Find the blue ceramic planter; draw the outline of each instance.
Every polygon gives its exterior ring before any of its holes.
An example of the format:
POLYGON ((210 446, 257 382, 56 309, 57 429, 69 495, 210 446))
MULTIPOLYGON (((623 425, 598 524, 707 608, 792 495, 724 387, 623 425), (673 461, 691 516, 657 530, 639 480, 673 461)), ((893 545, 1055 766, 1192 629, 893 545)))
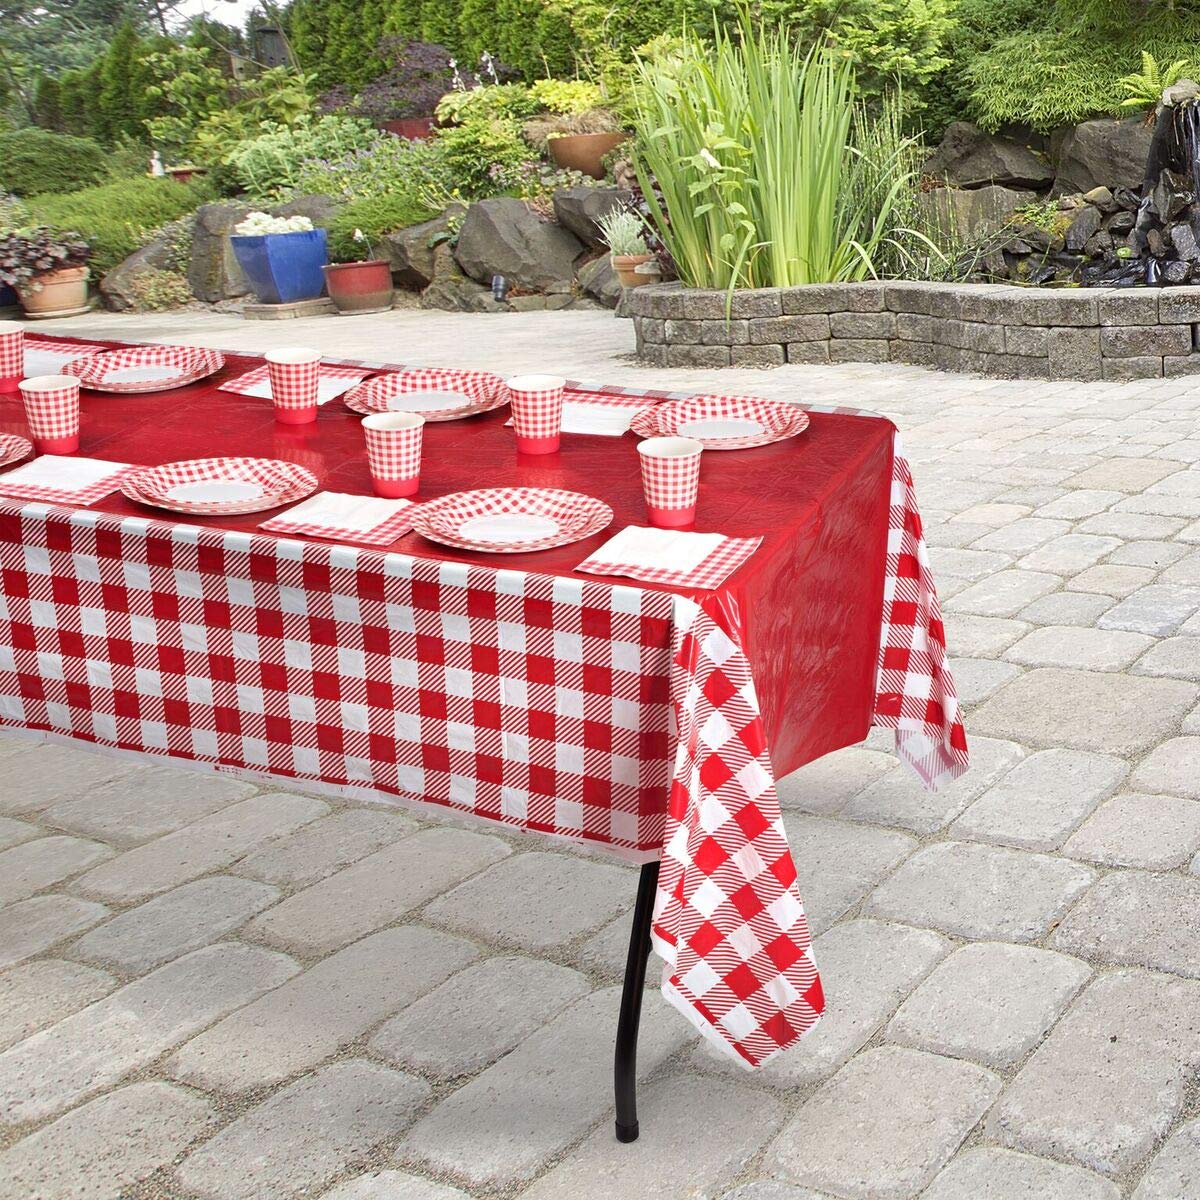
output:
POLYGON ((322 268, 328 261, 326 230, 320 227, 311 231, 257 235, 232 235, 231 241, 237 261, 248 279, 255 294, 261 302, 270 304, 287 303, 320 297, 323 293, 325 284, 322 268))

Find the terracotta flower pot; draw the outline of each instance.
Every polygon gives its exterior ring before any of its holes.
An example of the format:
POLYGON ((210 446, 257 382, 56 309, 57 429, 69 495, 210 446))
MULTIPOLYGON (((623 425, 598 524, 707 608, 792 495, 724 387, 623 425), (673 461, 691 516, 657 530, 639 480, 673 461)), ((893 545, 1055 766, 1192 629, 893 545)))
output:
POLYGON ((21 289, 19 293, 21 304, 27 315, 33 318, 67 315, 85 311, 88 305, 88 268, 84 266, 75 266, 52 271, 36 277, 36 282, 41 287, 21 289))
POLYGON ((393 291, 390 263, 382 258, 363 262, 325 265, 324 269, 328 294, 334 301, 340 313, 351 314, 385 311, 392 307, 393 291))
POLYGON ((548 143, 551 156, 560 168, 566 170, 576 170, 597 179, 603 179, 605 174, 602 161, 609 152, 626 140, 626 133, 606 133, 569 135, 551 138, 548 143))
POLYGON ((637 274, 635 268, 641 264, 649 261, 655 257, 651 254, 633 255, 614 255, 610 256, 611 265, 616 272, 622 286, 626 288, 633 288, 660 280, 654 276, 637 274))
POLYGON ((166 173, 175 181, 181 183, 189 183, 193 178, 208 173, 206 168, 191 166, 166 168, 166 173))
POLYGON ((379 128, 386 132, 408 140, 428 140, 432 138, 435 125, 435 117, 419 117, 413 118, 395 119, 381 122, 379 128))

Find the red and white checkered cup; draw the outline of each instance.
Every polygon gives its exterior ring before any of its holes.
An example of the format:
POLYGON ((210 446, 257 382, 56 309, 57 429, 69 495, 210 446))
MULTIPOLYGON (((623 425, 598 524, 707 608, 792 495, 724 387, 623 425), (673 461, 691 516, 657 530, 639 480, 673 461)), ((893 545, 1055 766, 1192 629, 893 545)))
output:
POLYGON ((378 496, 394 498, 411 496, 419 491, 419 482, 424 420, 420 415, 400 412, 387 412, 368 415, 362 422, 366 444, 368 462, 374 490, 378 496))
POLYGON ((24 374, 24 361, 23 354, 24 328, 22 324, 16 322, 0 321, 0 393, 10 393, 18 391, 21 380, 24 374))
POLYGON ((80 380, 71 376, 39 376, 21 380, 19 386, 32 439, 38 452, 52 454, 70 454, 78 451, 80 426, 80 380))
POLYGON ((527 454, 547 454, 559 450, 563 395, 565 380, 561 377, 550 375, 525 375, 512 378, 507 382, 518 451, 527 454))
POLYGON ((321 356, 318 351, 301 348, 285 348, 267 352, 266 357, 276 420, 286 424, 304 424, 316 421, 317 403, 321 356))
POLYGON ((674 528, 691 525, 695 520, 701 457, 704 444, 694 439, 681 437, 657 437, 644 440, 638 446, 643 486, 651 526, 674 528))

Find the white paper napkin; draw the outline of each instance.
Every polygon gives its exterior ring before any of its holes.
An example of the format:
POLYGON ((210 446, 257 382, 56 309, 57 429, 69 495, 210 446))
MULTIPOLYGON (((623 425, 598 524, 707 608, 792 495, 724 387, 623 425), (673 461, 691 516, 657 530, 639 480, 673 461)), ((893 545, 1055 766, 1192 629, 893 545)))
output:
POLYGON ((633 526, 629 526, 618 533, 590 555, 589 560, 623 565, 642 570, 666 570, 686 575, 700 567, 726 540, 725 535, 633 526))
POLYGON ((328 492, 320 492, 271 520, 271 524, 304 525, 336 531, 369 532, 406 508, 412 507, 414 502, 404 499, 394 499, 328 492))
POLYGON ((44 375, 59 375, 66 364, 76 359, 103 350, 102 346, 64 346, 60 349, 32 348, 26 343, 23 356, 23 376, 27 378, 44 375))
MULTIPOLYGON (((342 376, 321 375, 318 380, 317 391, 317 405, 323 405, 335 399, 362 380, 370 372, 365 371, 357 378, 349 378, 342 376)), ((236 389, 240 394, 272 400, 271 384, 269 378, 236 389)))
POLYGON ((14 484, 26 487, 50 488, 63 492, 82 492, 127 469, 129 464, 72 456, 42 455, 0 476, 0 488, 14 484))
POLYGON ((632 420, 639 410, 638 406, 589 403, 584 401, 565 400, 563 406, 561 432, 576 434, 592 434, 604 436, 620 436, 629 430, 632 420))

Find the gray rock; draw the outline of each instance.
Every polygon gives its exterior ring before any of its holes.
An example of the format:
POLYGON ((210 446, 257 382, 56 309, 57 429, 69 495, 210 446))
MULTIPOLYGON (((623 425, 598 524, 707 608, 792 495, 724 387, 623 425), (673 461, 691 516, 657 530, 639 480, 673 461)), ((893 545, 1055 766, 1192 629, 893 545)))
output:
POLYGON ((1106 118, 1083 122, 1066 135, 1059 150, 1054 192, 1060 194, 1088 191, 1098 186, 1139 188, 1142 182, 1152 131, 1140 115, 1118 120, 1106 118))
POLYGON ((502 197, 479 202, 469 208, 463 222, 455 252, 456 261, 468 276, 480 283, 489 284, 494 274, 503 275, 515 285, 544 291, 554 284, 574 280, 574 265, 582 250, 582 245, 574 236, 556 224, 542 220, 520 199, 502 197))
POLYGON ((616 308, 622 297, 623 289, 618 277, 612 267, 610 257, 606 254, 583 265, 578 272, 578 282, 584 293, 593 297, 607 308, 616 308))
POLYGON ((1049 186, 1055 175, 1050 165, 1026 146, 1001 136, 986 133, 969 122, 953 122, 947 128, 941 144, 921 169, 923 174, 943 179, 954 187, 975 188, 990 184, 1021 188, 1041 189, 1049 186))
POLYGON ((1101 212, 1095 207, 1087 203, 1077 210, 1065 235, 1065 246, 1068 251, 1081 252, 1098 232, 1101 225, 1101 212))
POLYGON ((98 286, 106 308, 116 311, 126 311, 135 308, 138 302, 136 287, 138 280, 148 272, 158 272, 170 269, 171 263, 170 249, 165 239, 156 239, 135 251, 105 274, 100 280, 98 286))
POLYGON ((598 220, 629 201, 633 195, 626 189, 580 185, 557 190, 553 196, 553 207, 556 221, 586 246, 599 247, 604 246, 598 220))
POLYGON ((974 189, 938 188, 923 194, 922 203, 927 206, 928 214, 947 234, 967 240, 976 240, 992 234, 1008 223, 1014 210, 1037 199, 1037 192, 1012 189, 994 184, 974 189))
POLYGON ((389 259, 394 281, 399 286, 417 289, 425 288, 435 280, 438 263, 437 249, 444 243, 454 220, 462 218, 463 207, 454 205, 430 220, 385 234, 380 249, 389 259))
POLYGON ((249 206, 226 202, 204 204, 197 210, 187 277, 194 295, 208 304, 251 294, 251 287, 235 258, 230 240, 231 231, 251 210, 249 206))
POLYGON ((328 195, 317 193, 295 197, 282 204, 273 207, 268 210, 272 215, 284 217, 299 216, 308 217, 316 228, 327 228, 343 206, 340 202, 328 195))

